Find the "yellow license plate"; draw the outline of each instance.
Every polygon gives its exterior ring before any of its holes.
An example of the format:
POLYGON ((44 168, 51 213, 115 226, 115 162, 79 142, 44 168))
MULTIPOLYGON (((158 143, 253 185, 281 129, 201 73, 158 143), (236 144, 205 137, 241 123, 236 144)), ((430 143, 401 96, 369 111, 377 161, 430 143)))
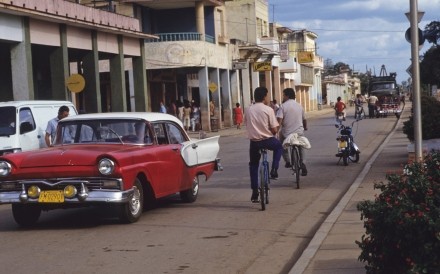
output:
POLYGON ((339 144, 339 148, 346 148, 347 146, 347 142, 345 141, 340 141, 339 144))
POLYGON ((62 190, 52 190, 50 191, 42 191, 40 194, 38 201, 40 203, 63 203, 64 201, 64 195, 62 190))

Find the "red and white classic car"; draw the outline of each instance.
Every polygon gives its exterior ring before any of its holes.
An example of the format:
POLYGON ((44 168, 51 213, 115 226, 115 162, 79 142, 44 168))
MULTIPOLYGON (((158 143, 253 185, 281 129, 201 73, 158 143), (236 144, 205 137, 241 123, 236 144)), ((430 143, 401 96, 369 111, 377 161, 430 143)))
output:
POLYGON ((12 210, 15 221, 21 226, 30 226, 37 222, 42 210, 77 207, 103 204, 116 208, 120 220, 127 223, 136 222, 142 214, 144 208, 152 204, 156 199, 178 193, 183 201, 194 202, 197 198, 200 180, 209 178, 215 170, 222 170, 217 155, 219 151, 219 136, 203 139, 191 139, 184 130, 180 121, 174 116, 158 113, 101 113, 79 115, 61 120, 58 125, 56 138, 53 146, 35 151, 4 155, 0 157, 0 204, 12 204, 12 210))

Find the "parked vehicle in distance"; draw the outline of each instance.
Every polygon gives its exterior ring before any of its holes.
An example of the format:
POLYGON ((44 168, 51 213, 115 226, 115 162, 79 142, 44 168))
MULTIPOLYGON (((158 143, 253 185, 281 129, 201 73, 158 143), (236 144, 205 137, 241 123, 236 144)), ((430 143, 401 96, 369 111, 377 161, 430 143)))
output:
POLYGON ((217 155, 219 151, 219 136, 203 139, 190 139, 183 127, 181 121, 172 115, 157 113, 100 113, 79 115, 65 118, 58 123, 57 133, 53 147, 30 152, 24 152, 0 156, 0 204, 12 204, 12 210, 15 221, 22 226, 29 226, 37 222, 42 210, 99 205, 103 205, 114 208, 120 220, 127 223, 135 222, 140 218, 144 208, 152 205, 156 199, 178 193, 184 202, 194 202, 198 195, 200 179, 207 180, 215 170, 222 170, 217 155))
POLYGON ((404 104, 404 97, 399 88, 397 84, 396 79, 397 74, 392 72, 388 75, 384 64, 381 66, 380 76, 371 76, 369 80, 369 96, 374 95, 379 98, 376 104, 376 117, 386 117, 390 114, 394 114, 396 117, 400 117, 404 104))
POLYGON ((45 138, 45 132, 48 121, 54 118, 58 115, 58 111, 61 106, 65 105, 69 107, 69 116, 77 115, 76 107, 69 101, 34 100, 32 101, 16 101, 0 102, 0 155, 24 151, 33 150, 46 147, 45 138))

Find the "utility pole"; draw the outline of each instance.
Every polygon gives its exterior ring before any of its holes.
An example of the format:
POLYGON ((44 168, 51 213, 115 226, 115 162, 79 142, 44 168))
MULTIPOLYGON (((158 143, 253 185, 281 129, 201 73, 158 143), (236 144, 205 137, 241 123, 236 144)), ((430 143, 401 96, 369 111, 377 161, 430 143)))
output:
POLYGON ((415 159, 416 162, 421 162, 423 157, 422 144, 422 130, 421 113, 420 82, 419 59, 419 33, 418 22, 419 18, 418 13, 418 0, 409 0, 410 6, 410 15, 411 49, 412 70, 413 104, 414 126, 415 159))

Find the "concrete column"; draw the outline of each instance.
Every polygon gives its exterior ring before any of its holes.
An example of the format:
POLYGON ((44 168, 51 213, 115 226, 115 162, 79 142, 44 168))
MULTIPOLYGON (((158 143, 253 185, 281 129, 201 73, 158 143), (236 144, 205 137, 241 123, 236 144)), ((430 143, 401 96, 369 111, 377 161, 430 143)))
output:
POLYGON ((208 68, 205 66, 198 71, 199 87, 200 103, 201 117, 202 129, 206 131, 210 131, 211 129, 210 125, 209 104, 209 96, 208 81, 209 83, 208 74, 208 68))
POLYGON ((67 89, 66 85, 66 81, 69 76, 69 70, 68 53, 67 42, 66 25, 60 23, 59 27, 60 31, 60 47, 56 48, 50 55, 51 81, 51 85, 52 89, 51 98, 58 100, 71 100, 71 92, 67 89))
POLYGON ((133 75, 134 87, 135 109, 137 111, 147 111, 148 109, 149 101, 148 103, 149 98, 147 95, 147 83, 145 53, 145 43, 143 39, 139 39, 140 47, 140 57, 133 57, 133 75))
POLYGON ((259 76, 259 72, 252 71, 252 67, 250 70, 251 70, 250 75, 251 73, 251 89, 252 97, 250 98, 253 98, 253 93, 258 86, 259 88, 260 83, 259 76))
POLYGON ((239 103, 242 104, 241 97, 240 87, 239 82, 239 76, 240 70, 233 70, 229 71, 230 76, 230 80, 231 98, 232 108, 236 107, 235 106, 235 103, 239 103))
POLYGON ((83 69, 83 75, 86 83, 85 88, 83 92, 84 94, 85 110, 87 113, 102 112, 101 99, 100 83, 99 66, 99 60, 97 40, 97 32, 92 30, 91 35, 92 45, 92 49, 83 59, 82 65, 83 69))
POLYGON ((196 18, 196 28, 197 32, 201 34, 201 40, 204 41, 205 39, 205 25, 204 10, 204 6, 203 1, 197 1, 196 4, 195 8, 196 18))
POLYGON ((282 103, 282 92, 280 76, 280 71, 279 67, 273 67, 273 77, 274 95, 274 99, 276 99, 279 105, 280 104, 282 103))
POLYGON ((16 100, 34 100, 35 96, 33 74, 32 57, 30 37, 29 22, 29 18, 23 16, 22 20, 23 40, 19 43, 11 46, 11 71, 12 77, 13 99, 16 100))
POLYGON ((224 126, 227 127, 231 127, 233 124, 233 120, 232 109, 235 105, 235 103, 233 107, 231 100, 231 96, 230 79, 229 70, 221 70, 220 72, 221 86, 222 90, 221 94, 221 98, 223 106, 224 120, 224 126))
POLYGON ((219 77, 220 78, 219 74, 219 70, 218 68, 214 68, 209 72, 209 76, 208 87, 211 82, 216 84, 218 89, 212 92, 210 90, 212 98, 215 105, 215 113, 213 118, 217 118, 218 126, 218 128, 222 128, 221 115, 222 112, 221 103, 220 87, 221 88, 219 77))
POLYGON ((241 75, 243 89, 242 94, 243 98, 242 105, 243 111, 251 105, 251 96, 252 92, 250 75, 249 62, 247 64, 247 68, 240 71, 241 75))
POLYGON ((272 75, 272 71, 265 71, 264 73, 265 77, 266 87, 268 89, 269 93, 269 99, 272 101, 274 97, 273 94, 273 86, 272 75))
POLYGON ((110 69, 111 91, 111 111, 114 112, 123 111, 121 112, 127 111, 126 87, 125 82, 124 54, 123 51, 123 37, 120 35, 118 35, 118 49, 119 53, 110 59, 110 69))

